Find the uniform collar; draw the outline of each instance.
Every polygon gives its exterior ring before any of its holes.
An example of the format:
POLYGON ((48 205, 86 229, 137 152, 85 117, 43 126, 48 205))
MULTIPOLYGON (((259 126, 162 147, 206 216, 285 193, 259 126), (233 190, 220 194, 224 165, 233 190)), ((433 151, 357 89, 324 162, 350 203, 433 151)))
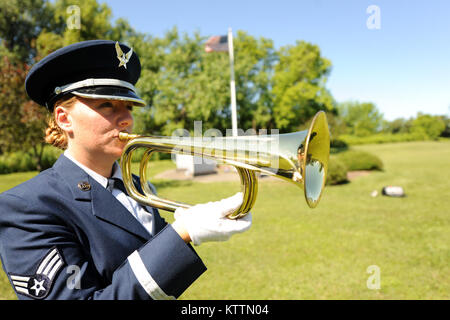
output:
MULTIPOLYGON (((75 200, 87 201, 91 201, 92 205, 91 209, 93 214, 97 217, 143 238, 148 239, 149 233, 128 211, 105 187, 91 176, 83 169, 63 154, 62 154, 54 164, 53 168, 58 174, 68 185, 73 195, 75 200)), ((117 164, 115 172, 121 173, 117 164)))
MULTIPOLYGON (((71 160, 74 163, 83 170, 91 177, 96 181, 102 186, 106 188, 108 184, 108 178, 101 175, 89 168, 82 164, 78 161, 66 150, 64 153, 64 156, 71 160)), ((113 171, 111 178, 118 178, 122 181, 122 176, 119 164, 118 165, 117 161, 113 163, 112 173, 113 171)))
POLYGON ((63 153, 54 164, 53 169, 58 173, 62 180, 66 182, 70 189, 73 195, 74 199, 79 200, 91 200, 90 186, 93 182, 97 183, 93 178, 72 161, 67 158, 63 153))

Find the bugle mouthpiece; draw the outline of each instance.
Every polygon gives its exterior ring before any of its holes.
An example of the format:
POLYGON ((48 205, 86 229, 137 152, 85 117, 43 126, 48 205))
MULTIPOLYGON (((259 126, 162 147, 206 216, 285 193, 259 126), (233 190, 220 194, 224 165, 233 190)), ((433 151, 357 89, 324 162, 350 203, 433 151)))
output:
POLYGON ((120 132, 118 138, 120 139, 118 140, 124 141, 128 141, 139 137, 139 135, 135 134, 131 134, 124 132, 120 132))

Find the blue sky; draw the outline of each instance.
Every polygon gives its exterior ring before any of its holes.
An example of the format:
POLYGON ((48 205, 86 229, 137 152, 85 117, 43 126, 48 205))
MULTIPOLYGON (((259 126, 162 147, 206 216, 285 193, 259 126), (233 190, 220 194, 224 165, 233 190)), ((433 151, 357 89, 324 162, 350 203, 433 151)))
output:
POLYGON ((350 100, 375 103, 386 119, 391 120, 400 117, 408 118, 415 116, 419 111, 430 114, 450 115, 450 1, 440 0, 419 1, 415 0, 340 0, 311 0, 307 1, 293 0, 239 0, 220 1, 192 0, 159 0, 99 0, 108 4, 113 12, 113 19, 125 17, 136 30, 157 36, 161 36, 176 24, 179 31, 191 34, 196 31, 205 36, 226 34, 229 26, 234 31, 243 30, 256 37, 272 38, 276 47, 293 44, 298 40, 304 40, 319 45, 323 56, 331 60, 333 67, 327 86, 338 102, 350 100), (365 11, 373 4, 379 8, 379 29, 368 29, 367 21, 374 23, 374 12, 365 11))

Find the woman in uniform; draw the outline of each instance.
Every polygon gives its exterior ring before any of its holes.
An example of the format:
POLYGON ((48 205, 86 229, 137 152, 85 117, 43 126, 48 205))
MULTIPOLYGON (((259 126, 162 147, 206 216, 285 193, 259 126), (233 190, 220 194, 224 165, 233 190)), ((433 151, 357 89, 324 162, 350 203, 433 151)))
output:
POLYGON ((133 125, 132 108, 146 105, 136 93, 134 85, 140 77, 141 68, 138 56, 126 45, 104 40, 93 40, 78 43, 59 49, 37 63, 29 72, 25 85, 28 96, 37 103, 46 107, 51 114, 45 139, 49 143, 65 150, 53 166, 30 180, 0 195, 0 255, 3 267, 19 299, 176 299, 207 269, 190 244, 198 245, 208 241, 224 241, 234 234, 247 230, 251 225, 251 214, 239 220, 227 220, 226 215, 239 207, 242 202, 242 194, 219 201, 176 210, 174 224, 166 223, 156 208, 139 204, 126 194, 117 160, 126 144, 118 139, 119 132, 131 132, 133 125))

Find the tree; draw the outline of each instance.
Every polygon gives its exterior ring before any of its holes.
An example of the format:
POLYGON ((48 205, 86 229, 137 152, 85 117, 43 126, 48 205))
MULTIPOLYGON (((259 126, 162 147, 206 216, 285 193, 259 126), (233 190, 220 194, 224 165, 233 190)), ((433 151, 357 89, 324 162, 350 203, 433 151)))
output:
POLYGON ((275 68, 275 73, 273 77, 272 98, 273 96, 273 111, 276 127, 282 131, 296 131, 315 114, 318 110, 331 111, 334 107, 334 101, 330 93, 325 87, 327 77, 331 71, 331 62, 327 59, 322 57, 318 46, 302 41, 297 41, 295 46, 289 45, 281 48, 278 53, 279 57, 279 61, 275 68))
POLYGON ((53 3, 48 3, 49 9, 52 13, 52 24, 49 28, 45 28, 39 35, 37 39, 37 51, 39 58, 43 58, 50 53, 55 50, 73 43, 88 40, 103 39, 119 41, 123 41, 137 34, 125 19, 121 18, 116 21, 116 25, 111 24, 111 20, 112 14, 111 10, 105 3, 101 4, 94 0, 58 0, 53 3), (72 25, 72 18, 79 14, 79 25, 72 25))
MULTIPOLYGON (((278 57, 274 49, 273 41, 262 37, 257 39, 243 31, 238 31, 237 36, 234 40, 235 60, 235 71, 238 121, 239 127, 244 130, 252 129, 256 132, 260 129, 274 129, 275 125, 273 117, 273 100, 271 94, 271 83, 274 65, 278 62, 278 57)), ((231 123, 231 115, 226 119, 230 121, 231 123)), ((227 63, 227 72, 229 74, 229 67, 227 63)))
MULTIPOLYGON (((142 77, 137 86, 143 96, 151 104, 151 109, 139 113, 137 121, 145 132, 155 132, 170 135, 177 128, 182 128, 192 131, 194 121, 203 120, 203 129, 215 128, 223 132, 230 128, 231 120, 229 82, 230 78, 228 54, 220 52, 205 53, 203 45, 204 38, 197 33, 192 37, 185 34, 181 36, 175 27, 161 39, 151 38, 137 45, 137 51, 144 51, 141 59, 143 66, 142 77)), ((234 40, 235 56, 235 73, 237 97, 238 127, 245 130, 252 128, 253 130, 279 128, 292 131, 298 129, 319 110, 333 110, 334 104, 332 97, 324 86, 331 65, 328 60, 321 57, 318 47, 302 42, 295 47, 287 47, 281 51, 281 55, 274 50, 272 41, 264 38, 257 39, 239 30, 234 40)))
POLYGON ((11 63, 22 62, 32 64, 36 55, 35 40, 43 29, 52 27, 52 12, 46 0, 8 0, 0 2, 0 56, 8 56, 11 63))
POLYGON ((0 152, 9 152, 19 150, 24 150, 30 153, 34 157, 39 170, 41 167, 41 160, 44 142, 42 135, 42 128, 45 124, 46 115, 46 111, 41 107, 29 100, 23 91, 23 85, 29 66, 25 64, 18 66, 10 62, 8 57, 3 57, 0 66, 0 146, 0 152))
POLYGON ((444 120, 439 116, 435 116, 424 114, 419 112, 416 118, 412 122, 411 132, 427 137, 434 140, 438 138, 445 129, 446 127, 444 120))
POLYGON ((353 135, 361 137, 370 135, 378 132, 381 128, 383 116, 378 110, 374 104, 367 102, 363 103, 351 101, 350 102, 346 102, 338 104, 338 109, 339 115, 343 120, 347 128, 347 133, 353 135))
POLYGON ((441 136, 442 137, 450 137, 450 118, 444 115, 442 116, 440 116, 445 125, 445 129, 442 131, 441 136))
MULTIPOLYGON (((205 38, 196 33, 192 36, 186 34, 180 35, 177 29, 173 28, 162 38, 147 37, 144 41, 131 41, 140 56, 142 65, 142 76, 137 85, 140 93, 151 107, 137 111, 137 124, 144 132, 170 135, 179 127, 193 132, 195 121, 202 121, 203 130, 214 128, 220 130, 224 136, 227 129, 231 129, 230 92, 230 70, 228 54, 221 52, 205 53, 204 48, 205 38)), ((273 64, 276 58, 271 40, 262 38, 258 40, 242 31, 238 31, 237 36, 234 40, 235 54, 235 75, 237 91, 238 125, 242 130, 265 128, 272 123, 272 98, 270 94, 270 81, 273 71, 273 64)))
POLYGON ((0 127, 0 152, 8 152, 20 150, 31 153, 36 160, 39 170, 42 166, 43 138, 47 114, 46 110, 29 100, 24 89, 24 82, 28 71, 32 65, 54 50, 75 42, 93 39, 115 39, 122 42, 125 38, 137 35, 125 19, 117 19, 115 27, 110 23, 111 11, 105 4, 100 4, 95 0, 58 0, 53 3, 45 0, 8 0, 0 3, 0 52, 3 58, 0 62, 1 73, 0 78, 0 127), (70 28, 66 25, 72 13, 68 8, 75 5, 79 7, 81 15, 80 28, 70 28))
POLYGON ((392 121, 383 120, 382 129, 383 132, 395 134, 400 133, 406 133, 410 132, 411 124, 412 124, 412 120, 407 120, 403 118, 399 118, 392 121))
MULTIPOLYGON (((175 129, 182 128, 193 131, 194 120, 203 120, 204 124, 211 127, 215 125, 215 113, 222 108, 221 96, 217 94, 222 87, 219 83, 222 77, 208 77, 208 70, 204 70, 202 47, 201 43, 202 39, 197 32, 192 38, 185 34, 180 36, 177 29, 173 28, 162 39, 154 38, 148 39, 148 43, 139 45, 147 49, 141 58, 143 67, 142 78, 138 83, 138 87, 144 99, 151 104, 152 116, 143 126, 144 130, 154 133, 159 130, 161 134, 170 135, 175 129)), ((138 54, 140 49, 138 44, 138 54)))
POLYGON ((165 52, 163 39, 154 38, 146 34, 140 34, 128 38, 128 43, 139 56, 141 64, 141 76, 136 85, 139 94, 147 103, 147 107, 135 108, 133 112, 135 121, 134 130, 139 133, 161 134, 164 122, 155 122, 155 114, 154 101, 155 97, 160 91, 158 87, 158 79, 160 70, 163 68, 165 52))
POLYGON ((0 10, 2 14, 0 18, 0 54, 2 58, 0 64, 0 152, 7 152, 21 150, 28 152, 34 157, 39 169, 43 148, 42 128, 45 124, 45 110, 29 100, 24 90, 24 81, 31 64, 35 62, 36 51, 35 42, 37 37, 44 28, 49 27, 51 12, 46 2, 42 0, 9 0, 0 3, 0 10))

